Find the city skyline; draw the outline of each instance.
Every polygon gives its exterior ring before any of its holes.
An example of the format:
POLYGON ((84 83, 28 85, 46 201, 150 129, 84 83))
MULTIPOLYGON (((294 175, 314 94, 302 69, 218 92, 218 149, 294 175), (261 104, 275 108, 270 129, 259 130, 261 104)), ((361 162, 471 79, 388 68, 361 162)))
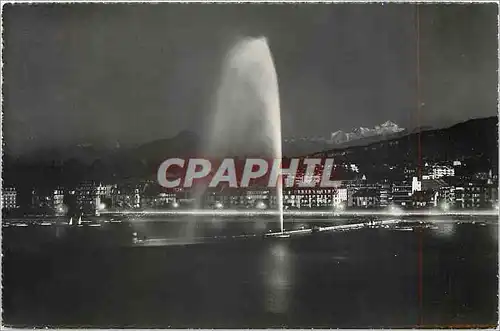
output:
POLYGON ((4 136, 7 150, 18 153, 39 149, 86 142, 114 145, 117 141, 127 146, 175 136, 180 130, 193 131, 202 135, 219 75, 221 59, 238 36, 261 35, 267 36, 278 72, 283 136, 329 136, 331 132, 362 126, 369 127, 390 120, 410 129, 420 124, 442 127, 476 117, 496 115, 496 44, 496 13, 487 5, 422 5, 419 10, 420 52, 420 116, 416 115, 417 38, 415 6, 409 4, 265 6, 248 4, 211 6, 168 4, 152 6, 84 4, 72 5, 4 6, 5 51, 4 136), (195 24, 179 21, 188 13, 195 24), (463 21, 469 22, 466 27, 459 25, 463 21), (105 32, 96 35, 96 28, 105 32), (280 25, 286 20, 286 28, 280 25))

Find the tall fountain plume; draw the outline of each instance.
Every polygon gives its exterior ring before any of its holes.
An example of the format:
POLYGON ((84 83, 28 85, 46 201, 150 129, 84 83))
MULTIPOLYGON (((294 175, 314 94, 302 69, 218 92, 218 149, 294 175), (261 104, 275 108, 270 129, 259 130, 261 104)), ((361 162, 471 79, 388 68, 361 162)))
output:
MULTIPOLYGON (((229 51, 224 61, 213 112, 211 131, 206 142, 207 155, 220 157, 231 156, 259 156, 282 160, 280 104, 277 75, 271 53, 266 38, 259 38, 244 38, 237 42, 229 51)), ((280 211, 280 227, 283 232, 282 180, 278 180, 276 190, 278 207, 280 211)))

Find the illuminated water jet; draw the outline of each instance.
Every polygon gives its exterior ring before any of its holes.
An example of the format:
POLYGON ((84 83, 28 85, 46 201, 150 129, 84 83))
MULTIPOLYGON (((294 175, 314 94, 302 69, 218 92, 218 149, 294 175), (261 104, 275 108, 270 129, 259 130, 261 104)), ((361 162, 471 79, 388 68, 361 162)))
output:
MULTIPOLYGON (((277 75, 271 53, 266 38, 245 38, 237 42, 228 53, 223 64, 221 79, 217 90, 216 99, 212 121, 211 130, 206 141, 205 151, 212 157, 256 156, 281 160, 282 156, 281 137, 281 124, 279 94, 277 75)), ((277 202, 279 213, 281 230, 283 231, 282 183, 278 180, 277 191, 277 202)))

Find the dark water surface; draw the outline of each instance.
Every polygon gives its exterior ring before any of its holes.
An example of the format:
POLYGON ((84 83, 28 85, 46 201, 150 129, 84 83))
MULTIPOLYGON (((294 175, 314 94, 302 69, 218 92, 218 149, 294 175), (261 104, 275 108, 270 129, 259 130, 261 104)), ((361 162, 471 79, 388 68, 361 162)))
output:
POLYGON ((474 325, 478 326, 497 325, 497 297, 498 229, 496 223, 438 223, 430 227, 417 226, 404 230, 396 228, 369 228, 346 232, 317 233, 289 238, 272 238, 226 239, 213 243, 174 246, 138 247, 119 245, 87 245, 79 238, 53 244, 50 236, 28 228, 4 229, 3 294, 4 324, 13 326, 92 327, 257 328, 281 327, 300 328, 447 326, 474 325), (46 235, 47 239, 33 249, 15 244, 34 236, 46 235), (30 235, 20 235, 21 231, 35 231, 30 235))

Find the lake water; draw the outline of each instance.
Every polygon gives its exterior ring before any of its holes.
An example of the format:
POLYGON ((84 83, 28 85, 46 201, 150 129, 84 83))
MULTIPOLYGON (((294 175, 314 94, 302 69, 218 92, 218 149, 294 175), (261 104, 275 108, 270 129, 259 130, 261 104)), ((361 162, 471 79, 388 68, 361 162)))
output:
MULTIPOLYGON (((134 220, 130 227, 127 223, 106 230, 102 228, 73 230, 58 230, 56 237, 53 227, 9 227, 3 229, 4 242, 3 291, 4 324, 14 326, 90 327, 257 328, 311 328, 457 326, 490 327, 497 324, 498 224, 496 219, 426 221, 387 227, 367 227, 350 231, 328 231, 284 238, 268 238, 260 235, 275 228, 275 222, 260 222, 212 220, 199 223, 195 236, 218 236, 217 240, 198 241, 194 244, 144 245, 156 239, 175 238, 185 231, 185 221, 154 219, 134 220), (107 240, 117 233, 120 240, 108 241, 108 245, 90 244, 107 240), (133 231, 143 245, 127 241, 133 231), (249 237, 233 237, 253 231, 260 234, 249 237)), ((315 222, 321 225, 330 224, 327 220, 312 221, 303 219, 288 223, 289 228, 310 227, 315 222)))

